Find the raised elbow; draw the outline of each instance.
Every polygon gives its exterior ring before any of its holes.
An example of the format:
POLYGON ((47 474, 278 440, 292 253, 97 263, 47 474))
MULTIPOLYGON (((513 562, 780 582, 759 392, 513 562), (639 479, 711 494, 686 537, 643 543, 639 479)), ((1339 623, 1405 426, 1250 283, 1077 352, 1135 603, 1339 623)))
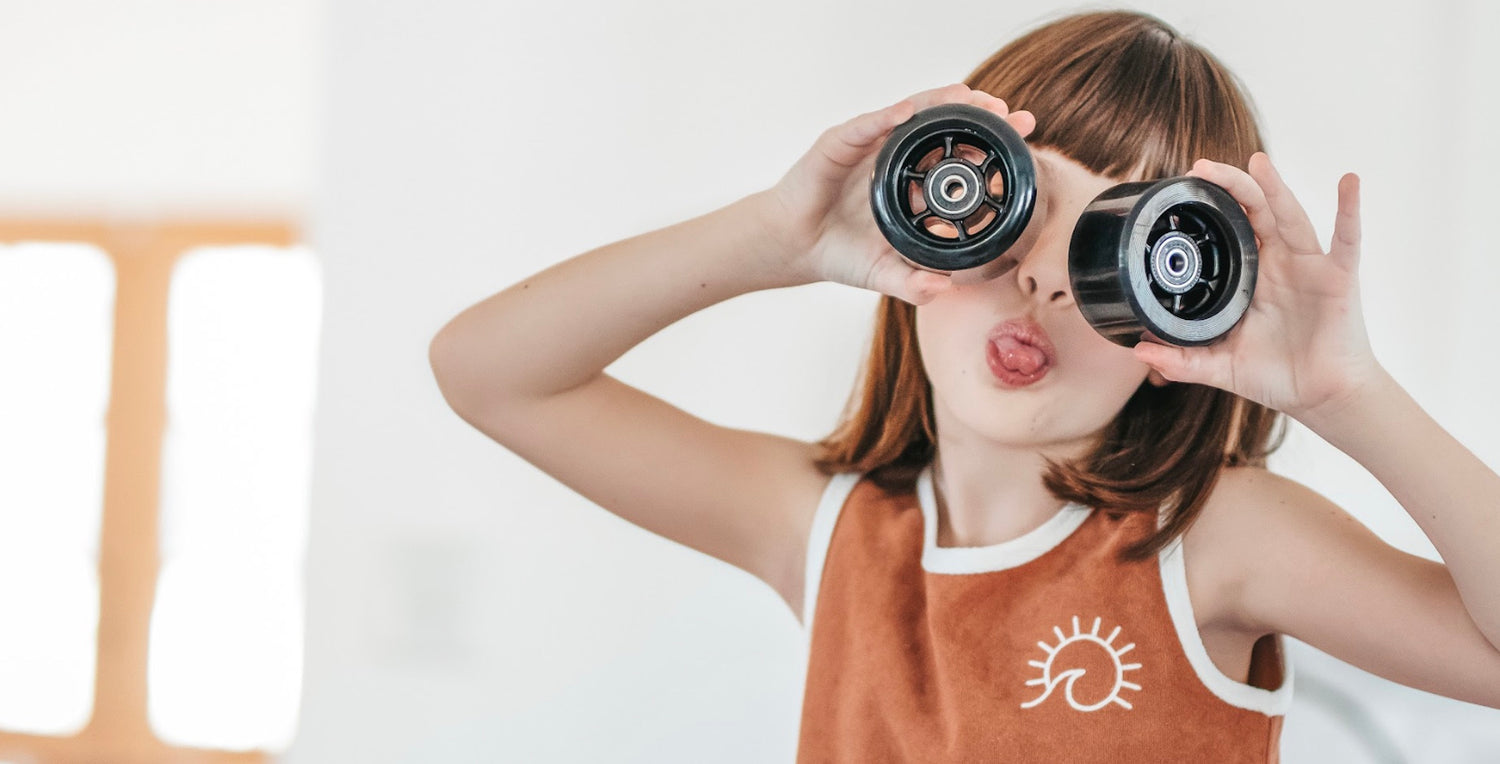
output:
POLYGON ((441 328, 428 343, 428 361, 439 390, 444 399, 455 412, 460 412, 463 405, 461 394, 463 383, 462 361, 464 353, 450 323, 441 328))

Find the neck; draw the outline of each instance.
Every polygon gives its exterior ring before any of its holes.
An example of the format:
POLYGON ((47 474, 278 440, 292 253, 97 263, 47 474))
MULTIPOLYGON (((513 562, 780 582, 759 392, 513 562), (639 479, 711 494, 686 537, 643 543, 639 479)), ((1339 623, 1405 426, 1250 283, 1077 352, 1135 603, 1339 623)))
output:
POLYGON ((938 441, 932 474, 938 521, 937 545, 950 547, 987 546, 1013 539, 1043 524, 1066 504, 1052 495, 1042 482, 1047 457, 1060 462, 1086 454, 1093 444, 1081 441, 1053 444, 998 442, 940 417, 935 428, 938 441))

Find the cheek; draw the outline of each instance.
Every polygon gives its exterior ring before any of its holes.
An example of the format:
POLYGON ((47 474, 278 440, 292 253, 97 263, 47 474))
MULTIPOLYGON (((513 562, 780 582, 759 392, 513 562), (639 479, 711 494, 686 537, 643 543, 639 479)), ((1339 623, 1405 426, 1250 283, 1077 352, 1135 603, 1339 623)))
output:
POLYGON ((929 304, 917 308, 915 312, 915 332, 923 366, 929 379, 936 380, 941 379, 946 370, 955 369, 953 353, 954 336, 959 323, 951 310, 929 304))
POLYGON ((1117 398, 1123 403, 1139 386, 1147 378, 1150 368, 1135 358, 1133 350, 1116 344, 1103 338, 1085 325, 1086 334, 1070 338, 1078 352, 1069 365, 1080 377, 1088 379, 1100 388, 1101 397, 1113 400, 1117 398))
POLYGON ((930 379, 938 381, 967 374, 983 359, 984 346, 983 342, 984 334, 994 322, 993 308, 981 300, 964 300, 962 294, 949 294, 915 309, 915 321, 916 335, 924 366, 930 379))

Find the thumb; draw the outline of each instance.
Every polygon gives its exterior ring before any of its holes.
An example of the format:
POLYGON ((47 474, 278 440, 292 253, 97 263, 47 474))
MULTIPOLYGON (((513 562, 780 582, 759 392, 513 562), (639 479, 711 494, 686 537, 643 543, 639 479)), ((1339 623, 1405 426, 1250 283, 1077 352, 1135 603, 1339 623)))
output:
POLYGON ((1221 361, 1210 348, 1190 348, 1171 346, 1142 340, 1133 349, 1137 359, 1154 369, 1169 381, 1202 384, 1223 388, 1227 382, 1221 361))
POLYGON ((913 268, 906 278, 906 286, 910 297, 907 301, 914 305, 923 305, 931 301, 952 288, 953 284, 950 275, 913 268))
POLYGON ((891 255, 880 263, 872 274, 870 288, 913 305, 924 305, 952 287, 951 278, 946 274, 929 271, 911 267, 897 256, 891 255))

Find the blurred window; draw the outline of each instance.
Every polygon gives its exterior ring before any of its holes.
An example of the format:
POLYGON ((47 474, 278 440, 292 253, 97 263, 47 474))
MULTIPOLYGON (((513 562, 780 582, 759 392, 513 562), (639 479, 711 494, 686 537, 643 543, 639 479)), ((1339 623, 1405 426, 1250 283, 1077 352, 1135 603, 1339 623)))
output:
POLYGON ((0 563, 0 761, 170 761, 188 764, 256 763, 288 745, 295 729, 302 668, 302 562, 305 544, 321 287, 319 265, 288 222, 0 222, 0 563))

